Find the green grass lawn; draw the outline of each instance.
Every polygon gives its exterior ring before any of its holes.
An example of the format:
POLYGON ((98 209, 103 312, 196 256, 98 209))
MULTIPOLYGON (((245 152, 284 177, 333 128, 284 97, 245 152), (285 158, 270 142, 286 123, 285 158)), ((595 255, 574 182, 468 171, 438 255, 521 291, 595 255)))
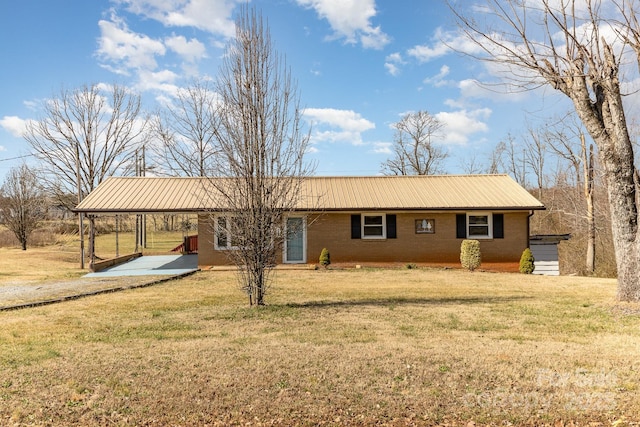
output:
POLYGON ((466 425, 471 421, 479 424, 554 424, 560 420, 585 425, 632 425, 640 420, 640 304, 616 304, 614 280, 571 277, 546 277, 430 269, 278 271, 267 296, 268 307, 250 309, 231 272, 209 271, 152 287, 104 295, 37 308, 0 313, 0 425, 358 425, 466 425))

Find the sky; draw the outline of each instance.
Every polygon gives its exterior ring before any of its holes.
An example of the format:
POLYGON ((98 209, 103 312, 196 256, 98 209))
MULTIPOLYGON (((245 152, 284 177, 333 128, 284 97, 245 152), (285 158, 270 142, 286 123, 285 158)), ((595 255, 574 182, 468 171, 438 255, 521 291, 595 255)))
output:
MULTIPOLYGON (((559 98, 533 93, 504 94, 477 84, 495 78, 487 64, 453 52, 446 46, 461 43, 451 12, 443 0, 251 0, 269 26, 275 49, 285 57, 298 86, 305 119, 313 131, 308 159, 316 162, 316 175, 375 175, 381 173, 381 164, 390 157, 394 134, 391 126, 407 113, 426 110, 444 125, 442 137, 437 141, 450 153, 444 169, 449 173, 465 173, 470 163, 483 164, 497 143, 510 135, 522 135, 530 123, 543 117, 559 98)), ((215 77, 228 39, 234 35, 234 20, 243 0, 2 0, 0 20, 0 180, 20 161, 35 162, 28 145, 21 136, 26 122, 41 117, 40 103, 62 91, 99 83, 127 85, 141 94, 146 109, 153 111, 159 102, 198 77, 215 77)), ((464 8, 473 0, 460 0, 464 8)))

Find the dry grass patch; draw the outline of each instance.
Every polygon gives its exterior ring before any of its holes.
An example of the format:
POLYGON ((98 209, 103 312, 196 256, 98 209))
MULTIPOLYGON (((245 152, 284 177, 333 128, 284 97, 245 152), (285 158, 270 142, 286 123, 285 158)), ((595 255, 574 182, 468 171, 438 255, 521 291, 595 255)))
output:
POLYGON ((413 425, 487 423, 541 424, 559 421, 624 425, 640 420, 640 345, 640 315, 627 305, 623 310, 614 304, 615 284, 612 280, 433 270, 280 271, 267 299, 269 306, 250 310, 231 272, 202 272, 181 280, 151 287, 21 311, 0 313, 0 425, 413 425))
POLYGON ((0 247, 0 287, 9 286, 31 284, 35 285, 54 280, 63 280, 77 278, 88 272, 79 268, 80 262, 77 249, 72 243, 50 246, 29 248, 25 251, 15 248, 0 247))

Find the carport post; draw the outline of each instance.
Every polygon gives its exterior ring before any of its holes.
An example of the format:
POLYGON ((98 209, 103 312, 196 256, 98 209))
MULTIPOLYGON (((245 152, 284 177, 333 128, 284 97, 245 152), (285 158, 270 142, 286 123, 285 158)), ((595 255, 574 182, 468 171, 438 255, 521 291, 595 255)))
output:
POLYGON ((79 218, 79 226, 80 248, 80 268, 83 269, 85 268, 85 259, 84 238, 83 213, 79 212, 78 214, 79 218))

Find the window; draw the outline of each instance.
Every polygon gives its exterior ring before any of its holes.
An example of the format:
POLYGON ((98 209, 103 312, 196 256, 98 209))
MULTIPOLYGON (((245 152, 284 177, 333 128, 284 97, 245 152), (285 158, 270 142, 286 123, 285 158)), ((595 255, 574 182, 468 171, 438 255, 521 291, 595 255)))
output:
POLYGON ((351 239, 397 239, 396 215, 394 214, 351 214, 351 239))
POLYGON ((505 236, 505 215, 502 213, 494 213, 472 212, 464 214, 456 214, 456 238, 463 239, 467 238, 480 239, 503 239, 505 236))
POLYGON ((386 238, 386 223, 384 214, 378 214, 374 215, 368 214, 362 214, 362 239, 382 239, 386 238))
POLYGON ((219 250, 232 249, 238 247, 238 240, 233 231, 237 226, 237 220, 231 216, 216 216, 215 233, 215 249, 219 250))
POLYGON ((468 238, 492 238, 492 219, 490 213, 472 213, 467 215, 467 234, 468 238))

